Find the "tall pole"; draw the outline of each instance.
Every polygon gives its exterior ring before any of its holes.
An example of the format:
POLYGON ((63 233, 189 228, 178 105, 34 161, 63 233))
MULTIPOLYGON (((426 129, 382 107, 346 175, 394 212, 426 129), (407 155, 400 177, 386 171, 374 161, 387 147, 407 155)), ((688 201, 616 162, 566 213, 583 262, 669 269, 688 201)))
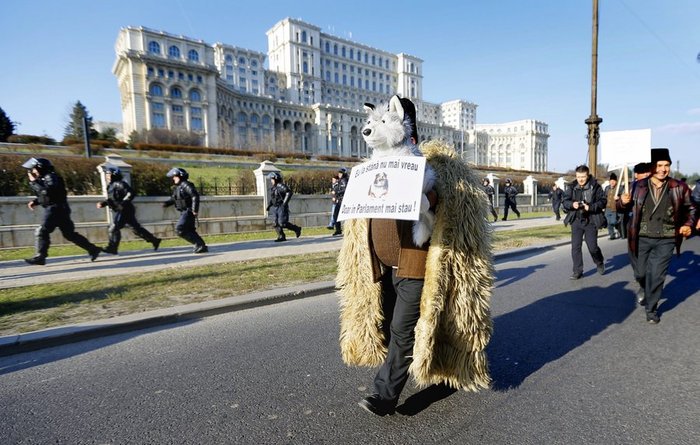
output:
POLYGON ((591 114, 585 121, 588 127, 588 143, 589 147, 588 158, 589 169, 594 178, 597 174, 597 150, 599 138, 599 125, 603 120, 597 113, 597 69, 598 47, 598 0, 593 0, 592 58, 591 98, 591 114))

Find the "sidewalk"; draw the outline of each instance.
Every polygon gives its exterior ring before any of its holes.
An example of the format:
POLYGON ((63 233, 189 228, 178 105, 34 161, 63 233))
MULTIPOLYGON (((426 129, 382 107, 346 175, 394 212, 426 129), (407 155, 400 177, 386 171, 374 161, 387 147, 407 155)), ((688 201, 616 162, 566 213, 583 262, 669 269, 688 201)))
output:
MULTIPOLYGON (((205 255, 193 255, 190 248, 182 247, 164 249, 154 252, 133 251, 117 256, 102 256, 94 263, 86 259, 75 257, 50 258, 45 267, 29 266, 22 261, 0 262, 0 289, 34 284, 40 281, 44 283, 67 281, 124 274, 137 274, 167 268, 196 266, 269 257, 320 252, 339 249, 343 239, 329 236, 304 237, 302 232, 302 237, 279 244, 266 240, 214 245, 210 246, 210 253, 205 255)), ((9 355, 158 325, 202 318, 208 316, 328 293, 335 290, 334 282, 327 281, 257 292, 210 301, 179 306, 52 328, 39 331, 0 337, 0 356, 9 355)), ((494 230, 501 231, 561 224, 552 217, 494 223, 494 230)), ((495 261, 514 256, 569 243, 569 239, 542 245, 510 250, 494 254, 495 261)))

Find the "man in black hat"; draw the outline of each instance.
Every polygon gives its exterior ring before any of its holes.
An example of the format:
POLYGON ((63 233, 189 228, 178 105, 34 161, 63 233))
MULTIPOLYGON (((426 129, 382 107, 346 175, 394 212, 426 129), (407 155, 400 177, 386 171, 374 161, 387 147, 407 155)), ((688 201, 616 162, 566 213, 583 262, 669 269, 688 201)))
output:
POLYGON ((72 242, 87 251, 92 262, 96 259, 101 251, 101 249, 89 241, 82 235, 76 232, 73 222, 70 217, 71 211, 67 201, 67 194, 63 179, 56 173, 52 164, 49 160, 42 158, 31 158, 21 166, 27 170, 31 188, 37 197, 28 203, 29 209, 33 210, 37 205, 41 205, 44 209, 43 221, 36 231, 36 253, 34 257, 24 260, 30 265, 44 265, 50 244, 50 234, 58 227, 64 238, 72 242))
POLYGON ((636 263, 634 270, 636 280, 639 284, 644 297, 638 301, 645 306, 647 322, 657 324, 660 320, 657 310, 674 247, 679 250, 683 238, 691 235, 696 218, 696 207, 692 201, 689 186, 669 176, 672 162, 668 148, 653 148, 651 152, 651 177, 636 181, 630 194, 622 194, 618 208, 633 211, 628 240, 630 255, 636 263))
POLYGON ((616 173, 611 172, 609 176, 609 185, 604 190, 607 199, 605 211, 605 217, 607 221, 609 239, 612 240, 620 237, 618 226, 618 213, 616 207, 616 202, 617 198, 616 194, 617 190, 617 181, 618 179, 616 173))

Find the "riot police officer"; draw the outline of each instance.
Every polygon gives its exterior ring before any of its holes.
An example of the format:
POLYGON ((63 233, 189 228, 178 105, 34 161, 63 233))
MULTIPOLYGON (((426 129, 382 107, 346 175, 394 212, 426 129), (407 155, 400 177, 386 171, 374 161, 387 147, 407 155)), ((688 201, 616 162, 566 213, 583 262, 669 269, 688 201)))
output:
POLYGON ((189 175, 184 168, 174 167, 167 173, 167 177, 172 178, 173 182, 176 186, 173 192, 171 199, 162 204, 164 208, 174 204, 176 209, 182 213, 175 228, 177 235, 195 245, 193 253, 204 253, 208 252, 208 248, 203 240, 196 231, 196 218, 198 214, 200 198, 195 186, 188 179, 189 175))
POLYGON ((288 203, 293 193, 289 187, 283 181, 280 172, 271 172, 268 176, 271 182, 270 195, 270 201, 267 209, 271 216, 274 222, 274 227, 278 236, 275 242, 282 242, 287 240, 283 229, 286 228, 295 232, 297 238, 300 236, 302 228, 289 222, 289 212, 288 203))
POLYGON ((128 183, 123 180, 123 176, 120 169, 113 166, 106 165, 102 167, 109 184, 107 190, 107 201, 97 202, 97 207, 100 208, 107 206, 113 211, 113 221, 109 228, 109 241, 107 247, 103 248, 104 252, 117 255, 121 237, 121 229, 128 225, 132 228, 133 233, 153 245, 154 250, 157 250, 162 241, 140 225, 135 216, 135 208, 132 202, 134 196, 134 192, 128 183))
POLYGON ((337 171, 337 179, 333 187, 335 202, 335 206, 333 216, 334 226, 335 230, 332 236, 342 236, 342 228, 341 224, 338 220, 338 218, 348 181, 348 172, 346 168, 342 167, 337 171))
POLYGON ((102 250, 76 231, 70 216, 71 211, 67 201, 67 194, 63 179, 55 171, 53 166, 49 160, 42 158, 31 158, 22 165, 27 171, 31 189, 36 193, 36 198, 28 203, 28 208, 32 210, 39 204, 45 209, 42 223, 36 230, 36 253, 34 257, 25 260, 28 264, 44 266, 50 244, 50 234, 58 227, 64 238, 72 242, 87 251, 92 262, 96 259, 102 250))

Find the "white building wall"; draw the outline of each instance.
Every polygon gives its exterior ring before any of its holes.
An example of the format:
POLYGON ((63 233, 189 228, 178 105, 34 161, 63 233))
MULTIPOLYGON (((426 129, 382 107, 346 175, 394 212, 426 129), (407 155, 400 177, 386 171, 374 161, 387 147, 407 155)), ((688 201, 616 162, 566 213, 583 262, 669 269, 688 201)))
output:
POLYGON ((222 43, 211 45, 199 40, 140 27, 121 29, 115 47, 117 57, 113 69, 121 94, 124 133, 161 127, 173 130, 198 131, 206 145, 277 150, 311 151, 321 154, 363 157, 369 154, 360 133, 366 116, 362 108, 365 102, 385 105, 392 93, 409 98, 416 103, 420 141, 441 139, 451 144, 469 162, 539 171, 546 170, 548 130, 544 122, 526 120, 500 124, 476 125, 476 104, 463 100, 433 103, 422 100, 422 59, 403 53, 395 54, 323 32, 317 26, 294 19, 283 19, 267 31, 268 54, 222 43), (152 89, 155 83, 161 86, 163 95, 157 96, 152 89), (199 100, 191 100, 189 94, 194 89, 200 92, 199 100), (161 47, 157 54, 148 47, 155 42, 161 47), (176 57, 168 52, 173 45, 180 50, 176 57), (194 49, 200 57, 192 61, 188 55, 194 49), (182 97, 177 97, 172 87, 180 88, 182 97))

